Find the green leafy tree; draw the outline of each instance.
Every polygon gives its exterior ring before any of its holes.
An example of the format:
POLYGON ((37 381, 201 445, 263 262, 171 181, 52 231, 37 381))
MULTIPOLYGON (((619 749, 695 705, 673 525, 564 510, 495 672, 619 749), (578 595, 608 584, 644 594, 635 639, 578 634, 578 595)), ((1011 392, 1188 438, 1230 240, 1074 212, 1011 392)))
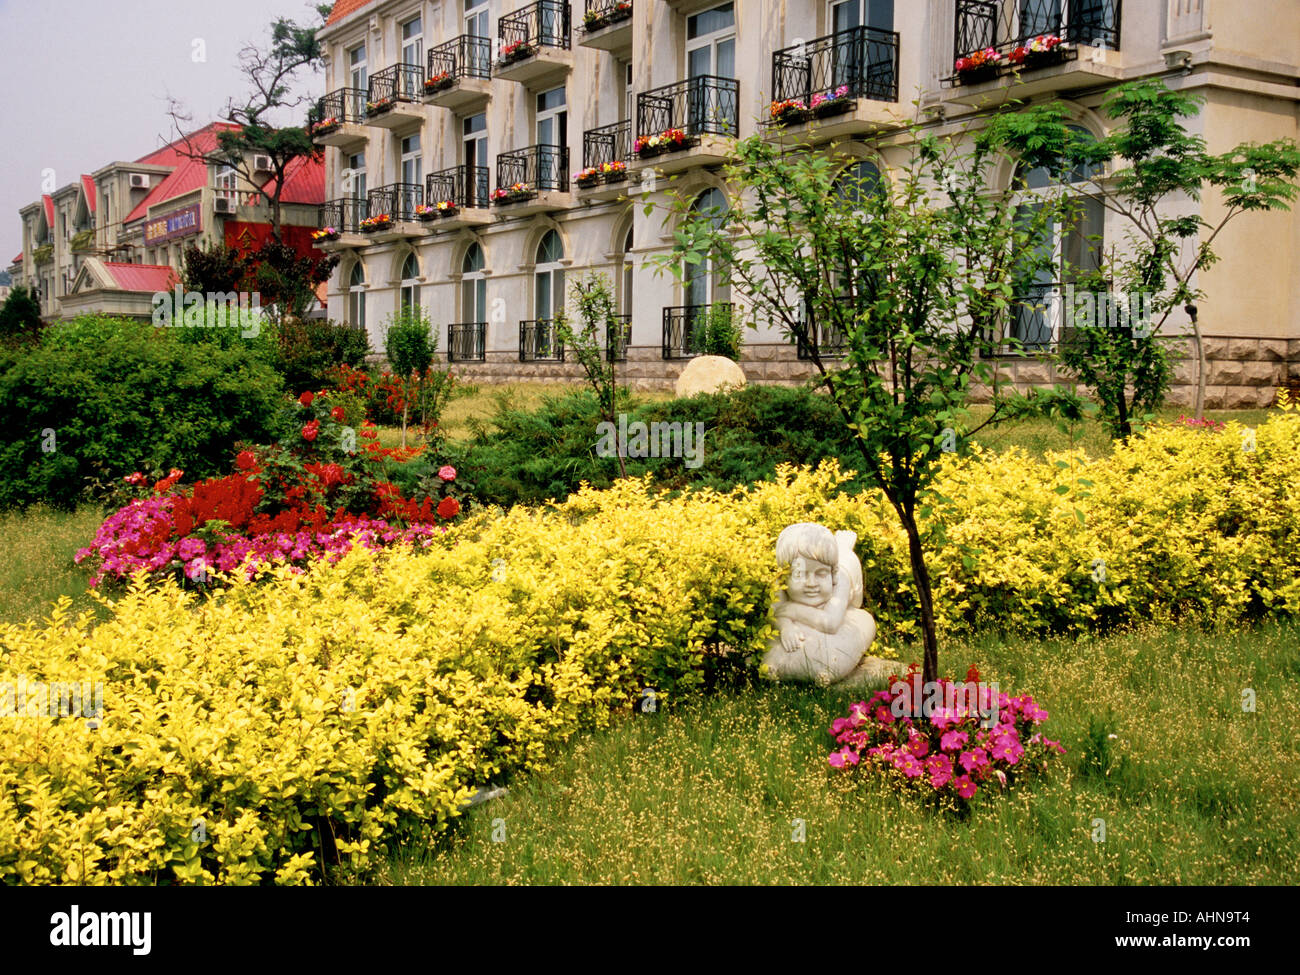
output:
MULTIPOLYGON (((605 352, 623 343, 623 324, 617 316, 615 302, 606 276, 592 271, 572 283, 569 294, 582 326, 575 328, 565 314, 557 315, 556 328, 565 348, 573 354, 583 369, 588 383, 596 395, 602 420, 616 424, 619 398, 615 357, 605 352)), ((621 476, 626 476, 626 463, 620 446, 617 456, 621 476)))
POLYGON ((1184 120, 1198 114, 1203 96, 1168 89, 1161 81, 1144 80, 1115 87, 1107 96, 1103 109, 1117 127, 1101 141, 1083 137, 1054 106, 1034 107, 1016 116, 1003 116, 992 123, 1012 151, 1041 155, 1046 143, 1063 166, 1082 167, 1089 173, 1079 191, 1097 199, 1123 226, 1122 245, 1103 252, 1097 269, 1079 276, 1080 286, 1146 299, 1151 319, 1136 327, 1118 328, 1095 321, 1075 321, 1071 340, 1062 346, 1061 363, 1094 391, 1104 421, 1118 439, 1130 437, 1136 422, 1160 406, 1171 379, 1167 328, 1171 314, 1182 307, 1188 309, 1198 370, 1196 417, 1203 416, 1207 364, 1196 303, 1205 297, 1197 277, 1219 261, 1213 245, 1226 226, 1247 211, 1287 210, 1297 194, 1296 178, 1300 170, 1300 147, 1290 138, 1263 144, 1242 144, 1220 155, 1208 153, 1204 138, 1188 132, 1184 120), (1191 214, 1180 212, 1179 202, 1202 203, 1208 190, 1219 193, 1223 209, 1216 221, 1207 220, 1200 205, 1191 214))
POLYGON ((389 317, 385 330, 385 351, 393 371, 403 382, 402 446, 406 445, 410 401, 409 386, 412 376, 417 378, 417 400, 422 402, 424 381, 431 367, 436 351, 436 339, 433 335, 430 321, 420 307, 405 306, 389 317))
POLYGON ((0 340, 7 342, 24 341, 35 337, 39 332, 42 322, 39 303, 33 289, 22 285, 17 285, 12 288, 0 309, 0 340))
POLYGON ((698 213, 684 194, 672 194, 679 221, 674 250, 660 264, 682 279, 687 266, 708 253, 756 317, 765 317, 807 348, 820 380, 855 435, 867 477, 882 491, 906 532, 923 642, 925 680, 938 674, 937 638, 926 547, 943 543, 942 519, 930 516, 945 501, 931 487, 942 453, 959 445, 957 431, 969 425, 968 401, 977 382, 995 390, 992 412, 983 426, 1071 396, 1066 392, 1030 397, 1002 393, 981 353, 1006 318, 1012 299, 1046 264, 1031 245, 1059 215, 1062 205, 1052 201, 1026 214, 1012 191, 990 192, 992 172, 1007 148, 987 130, 964 142, 960 131, 941 138, 917 125, 890 180, 846 169, 853 160, 799 146, 782 146, 758 136, 735 143, 724 175, 733 192, 724 213, 698 213), (836 369, 822 358, 823 343, 842 343, 845 361, 836 369))

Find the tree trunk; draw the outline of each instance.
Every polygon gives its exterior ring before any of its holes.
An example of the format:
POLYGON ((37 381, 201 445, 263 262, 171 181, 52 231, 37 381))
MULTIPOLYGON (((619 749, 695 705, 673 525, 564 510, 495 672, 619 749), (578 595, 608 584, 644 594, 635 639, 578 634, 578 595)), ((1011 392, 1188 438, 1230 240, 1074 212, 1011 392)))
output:
POLYGON ((937 637, 930 577, 920 536, 914 513, 910 508, 904 507, 901 512, 904 527, 908 537, 910 562, 913 580, 917 592, 920 609, 924 645, 923 664, 923 681, 929 683, 938 680, 937 647, 937 637))
POLYGON ((1199 420, 1203 419, 1204 404, 1207 378, 1207 367, 1201 330, 1197 319, 1193 317, 1193 331, 1197 357, 1197 383, 1195 403, 1195 418, 1199 420))

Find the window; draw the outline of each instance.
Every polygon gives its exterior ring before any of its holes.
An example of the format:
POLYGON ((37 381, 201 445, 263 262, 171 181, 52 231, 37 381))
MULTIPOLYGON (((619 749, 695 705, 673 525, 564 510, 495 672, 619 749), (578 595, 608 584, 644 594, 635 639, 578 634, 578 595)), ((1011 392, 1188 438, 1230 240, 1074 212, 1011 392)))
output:
POLYGON ((461 292, 462 301, 461 316, 463 323, 483 323, 487 322, 485 263, 483 250, 480 244, 474 242, 468 249, 463 261, 461 292))
POLYGON ((232 207, 236 205, 237 199, 238 176, 233 167, 227 165, 218 170, 215 178, 216 196, 228 200, 232 207))
POLYGON ((622 265, 621 291, 619 305, 622 314, 631 316, 632 312, 633 282, 633 265, 631 260, 633 244, 633 229, 629 227, 624 243, 621 257, 622 265))
POLYGON ((625 98, 623 120, 629 120, 635 118, 636 95, 633 84, 633 63, 629 61, 623 65, 625 80, 625 98))
POLYGON ((420 290, 419 281, 420 273, 418 261, 413 252, 407 256, 402 269, 399 296, 399 306, 403 311, 420 308, 420 290))
POLYGON ((467 117, 463 121, 463 134, 464 156, 465 165, 469 167, 487 167, 487 125, 485 112, 467 117))
POLYGON ((364 43, 348 52, 350 76, 350 86, 355 89, 368 90, 368 80, 366 50, 364 43))
POLYGON ((465 33, 472 36, 489 38, 489 21, 488 0, 465 0, 465 33))
POLYGON ((562 312, 564 307, 564 268, 561 262, 564 256, 562 243, 556 230, 548 230, 539 244, 536 256, 535 277, 535 317, 540 320, 552 319, 562 312))
POLYGON ((727 3, 687 18, 687 54, 688 76, 692 78, 710 75, 727 78, 735 78, 735 16, 733 3, 727 3))
MULTIPOLYGON (((1100 270, 1104 231, 1104 208, 1100 197, 1084 193, 1081 189, 1073 191, 1082 195, 1078 217, 1068 228, 1053 223, 1031 253, 1041 263, 1013 309, 1010 334, 1028 347, 1045 347, 1057 336, 1064 317, 1063 289, 1100 270)), ((1065 188, 1068 193, 1073 185, 1101 177, 1101 167, 1081 164, 1066 171, 1063 164, 1031 168, 1018 167, 1014 185, 1023 188, 1025 200, 1018 208, 1018 216, 1027 224, 1043 206, 1033 198, 1065 188)), ((1072 125, 1068 129, 1091 142, 1095 138, 1082 126, 1072 125)))
MULTIPOLYGON (((423 65, 422 19, 418 16, 401 25, 402 43, 402 53, 401 60, 403 64, 419 66, 423 65)), ((403 72, 402 77, 405 94, 409 97, 415 97, 419 95, 420 78, 416 74, 403 72)))
POLYGON ((368 189, 365 157, 365 153, 355 153, 347 156, 347 168, 343 176, 343 190, 345 194, 353 199, 366 199, 368 189))
MULTIPOLYGON (((687 264, 685 268, 685 304, 689 306, 701 306, 730 301, 730 283, 718 266, 713 255, 708 255, 704 260, 694 264, 687 264)), ((700 195, 692 205, 692 212, 711 216, 716 227, 720 224, 728 205, 721 191, 716 188, 711 188, 700 195)))
POLYGON ((352 326, 364 329, 366 324, 365 317, 365 279, 363 266, 358 262, 353 266, 349 280, 348 311, 348 321, 352 326))
POLYGON ((563 147, 568 144, 567 126, 566 92, 564 86, 537 94, 537 145, 563 147))
POLYGON ((422 155, 420 134, 418 132, 401 139, 401 176, 400 183, 421 185, 422 175, 422 155))
POLYGON ((836 190, 842 199, 858 204, 868 195, 876 192, 881 188, 882 180, 879 168, 870 160, 860 160, 845 170, 837 179, 835 185, 836 190))
POLYGON ((833 33, 861 26, 884 31, 892 31, 894 22, 894 0, 844 0, 831 3, 833 33))

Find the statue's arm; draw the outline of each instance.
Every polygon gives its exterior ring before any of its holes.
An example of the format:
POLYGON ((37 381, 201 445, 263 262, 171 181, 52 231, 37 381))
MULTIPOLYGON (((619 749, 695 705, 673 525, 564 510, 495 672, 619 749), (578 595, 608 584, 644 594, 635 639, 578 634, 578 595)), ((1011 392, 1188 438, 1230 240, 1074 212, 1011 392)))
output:
POLYGON ((848 605, 848 583, 837 580, 831 596, 823 608, 819 609, 790 601, 778 604, 775 611, 777 617, 800 622, 826 633, 836 633, 843 624, 848 605))

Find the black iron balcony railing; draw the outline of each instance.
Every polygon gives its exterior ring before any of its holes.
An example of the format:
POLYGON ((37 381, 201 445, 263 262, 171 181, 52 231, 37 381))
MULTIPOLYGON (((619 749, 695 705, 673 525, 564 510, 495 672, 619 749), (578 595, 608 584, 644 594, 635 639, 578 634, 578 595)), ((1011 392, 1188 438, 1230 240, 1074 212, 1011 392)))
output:
POLYGON ((449 325, 448 347, 448 362, 477 361, 485 361, 485 341, 487 324, 483 322, 453 324, 449 325))
POLYGON ((414 183, 394 183, 386 186, 370 190, 368 196, 368 216, 375 217, 386 214, 394 221, 413 221, 417 219, 416 208, 424 202, 423 187, 414 183))
POLYGON ((498 34, 501 46, 500 57, 505 62, 531 55, 543 46, 567 49, 571 48, 571 9, 569 3, 558 0, 540 0, 503 16, 498 19, 498 34))
POLYGON ((594 32, 617 23, 625 22, 632 17, 633 9, 631 0, 585 0, 584 30, 588 32, 594 32))
POLYGON ((587 169, 618 161, 624 161, 631 156, 631 123, 629 119, 586 131, 583 140, 583 168, 587 169))
POLYGON ((613 317, 606 325, 606 358, 608 362, 624 362, 627 358, 627 350, 631 343, 631 315, 619 315, 613 317))
POLYGON ((318 209, 318 225, 319 229, 332 228, 341 233, 360 233, 361 221, 369 215, 367 199, 361 198, 342 198, 325 202, 318 209))
POLYGON ((664 307, 663 312, 663 330, 662 355, 665 360, 691 358, 700 354, 698 338, 705 322, 714 307, 721 306, 730 311, 732 307, 730 302, 721 302, 714 305, 695 305, 664 307))
POLYGON ((553 319, 520 321, 520 336, 519 357, 521 362, 540 361, 564 362, 565 358, 564 346, 553 319))
POLYGON ((537 145, 497 155, 496 177, 498 189, 508 190, 519 184, 528 192, 551 190, 567 190, 569 182, 569 150, 565 147, 550 145, 537 145))
POLYGON ((489 204, 489 172, 487 167, 475 167, 461 165, 430 174, 426 177, 425 200, 431 205, 450 200, 459 208, 487 208, 489 204))
POLYGON ((376 73, 370 77, 367 101, 367 108, 389 104, 399 101, 411 102, 416 101, 422 96, 425 77, 425 69, 423 65, 397 63, 376 73))
POLYGON ((689 139, 708 133, 734 136, 738 131, 739 85, 737 80, 711 76, 699 76, 638 94, 637 99, 637 135, 643 137, 656 136, 673 129, 681 130, 689 139))
POLYGON ((454 39, 430 49, 427 62, 426 90, 438 90, 434 85, 445 86, 463 78, 489 79, 491 75, 492 52, 490 38, 462 35, 454 39))
POLYGON ((810 110, 815 97, 831 101, 861 98, 889 102, 898 101, 900 37, 897 32, 857 27, 778 51, 773 54, 773 100, 778 103, 793 100, 810 110))
MULTIPOLYGON (((1049 282, 1027 286, 1011 299, 999 335, 984 339, 979 354, 988 357, 1050 352, 1071 340, 1075 331, 1067 305, 1071 294, 1065 283, 1049 282)), ((1108 283, 1102 293, 1109 295, 1108 283)), ((1124 328, 1120 329, 1131 334, 1133 330, 1124 328)))
POLYGON ((834 324, 825 324, 815 321, 810 324, 805 319, 804 326, 807 338, 796 338, 797 356, 799 360, 811 360, 815 351, 818 359, 842 358, 847 355, 847 337, 844 331, 834 324))
POLYGON ((366 90, 357 88, 341 88, 326 94, 313 105, 308 113, 308 129, 331 127, 346 123, 358 123, 364 120, 366 107, 367 95, 366 90))
POLYGON ((1007 57, 1020 48, 1028 48, 1036 38, 1055 36, 1065 43, 1119 50, 1121 41, 1122 0, 956 0, 956 22, 954 56, 958 60, 989 47, 1004 56, 1002 63, 1007 63, 1007 57))

